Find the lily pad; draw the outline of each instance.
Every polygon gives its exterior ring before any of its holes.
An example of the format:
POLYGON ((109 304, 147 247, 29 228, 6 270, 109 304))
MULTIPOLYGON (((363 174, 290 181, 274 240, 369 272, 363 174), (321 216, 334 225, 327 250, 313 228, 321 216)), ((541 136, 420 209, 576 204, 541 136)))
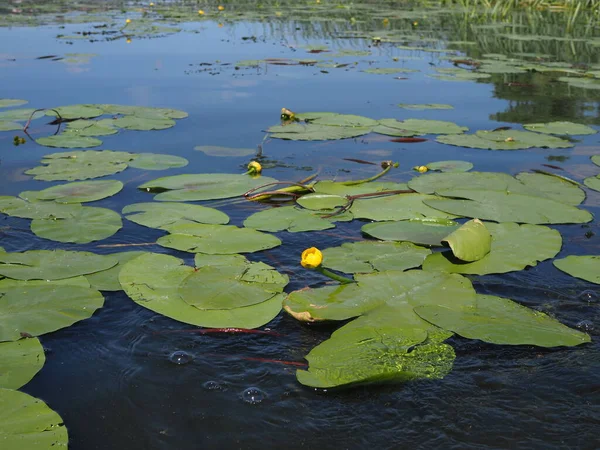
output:
POLYGON ((58 135, 40 138, 36 139, 36 142, 41 145, 50 147, 73 148, 88 148, 100 146, 103 142, 101 140, 91 137, 79 136, 81 135, 70 133, 63 133, 58 135))
POLYGON ((0 108, 3 108, 17 106, 23 105, 28 103, 28 101, 27 100, 15 99, 4 99, 0 98, 0 108))
POLYGON ((33 336, 37 336, 58 330, 69 326, 76 322, 91 317, 95 310, 102 307, 104 300, 103 296, 97 290, 69 285, 41 285, 26 287, 8 287, 2 289, 0 300, 0 342, 7 341, 15 341, 21 339, 23 333, 33 336))
POLYGON ((57 218, 66 218, 70 216, 81 207, 79 204, 58 204, 54 202, 35 201, 29 202, 21 198, 6 196, 0 196, 0 212, 15 217, 34 219, 57 218))
POLYGON ((246 328, 256 328, 265 324, 272 320, 281 310, 282 295, 278 294, 264 302, 251 306, 226 310, 201 310, 185 303, 179 294, 179 287, 186 278, 194 272, 194 268, 184 265, 182 260, 169 255, 149 253, 132 260, 123 267, 119 276, 120 282, 128 296, 139 305, 178 321, 199 326, 219 328, 231 327, 246 328))
POLYGON ((379 272, 389 270, 397 270, 402 271, 420 266, 431 251, 408 242, 385 242, 363 241, 354 243, 346 243, 338 247, 327 248, 323 252, 323 266, 338 271, 348 273, 364 273, 379 272))
POLYGON ((22 280, 56 280, 74 277, 108 269, 118 264, 118 259, 89 252, 58 250, 32 250, 20 253, 0 252, 0 274, 10 278, 22 280))
POLYGON ((429 171, 452 172, 467 172, 473 168, 473 164, 469 162, 465 161, 455 160, 450 160, 446 161, 441 161, 425 164, 429 171))
POLYGON ((530 131, 547 134, 560 135, 586 135, 597 134, 596 130, 586 125, 565 121, 558 121, 556 122, 542 123, 524 124, 523 127, 530 131))
POLYGON ((408 241, 419 245, 436 246, 441 246, 442 239, 460 227, 458 223, 448 219, 413 219, 411 220, 376 222, 367 224, 362 227, 361 231, 375 238, 386 241, 408 241))
POLYGON ((547 175, 546 174, 522 172, 515 176, 523 185, 527 187, 527 192, 531 195, 538 195, 541 197, 546 197, 564 203, 576 206, 583 202, 585 198, 585 193, 578 185, 559 176, 547 175))
POLYGON ((284 231, 295 232, 315 231, 328 229, 336 227, 331 221, 323 218, 311 211, 290 206, 266 209, 253 214, 244 221, 245 227, 263 231, 272 232, 284 231))
POLYGON ((407 183, 385 182, 376 181, 365 183, 353 184, 353 182, 336 182, 328 180, 323 180, 314 184, 313 189, 316 193, 336 195, 342 197, 370 193, 390 191, 401 190, 407 190, 408 188, 407 183))
POLYGON ((304 208, 316 211, 323 210, 331 210, 348 205, 348 198, 337 195, 317 193, 310 194, 304 195, 297 199, 297 203, 304 208))
POLYGON ((548 227, 535 225, 519 225, 515 223, 485 223, 492 237, 490 252, 480 260, 468 263, 453 258, 451 252, 439 252, 428 256, 423 264, 423 271, 440 271, 452 273, 474 274, 481 275, 496 273, 503 273, 520 270, 528 266, 536 266, 538 262, 554 257, 561 250, 562 240, 559 232, 548 227))
POLYGON ((378 221, 405 220, 425 218, 438 218, 451 219, 457 216, 429 207, 424 201, 441 201, 439 197, 414 193, 416 194, 400 194, 371 198, 366 198, 355 200, 350 210, 355 218, 363 218, 378 221))
POLYGON ((591 176, 593 177, 588 177, 584 179, 584 184, 589 188, 593 190, 600 191, 600 178, 597 176, 591 176))
POLYGON ((147 170, 162 170, 172 168, 184 167, 188 165, 188 160, 182 157, 172 155, 148 153, 142 153, 136 155, 134 159, 129 164, 130 167, 147 170))
POLYGON ((58 203, 64 203, 68 204, 90 202, 100 200, 114 195, 122 190, 124 184, 120 181, 114 180, 104 180, 100 181, 92 181, 76 182, 54 186, 38 192, 38 200, 53 200, 58 203))
POLYGON ((288 125, 279 125, 270 127, 267 132, 271 133, 270 137, 279 139, 316 141, 321 140, 334 140, 350 138, 361 136, 371 132, 371 127, 334 126, 314 124, 310 123, 306 124, 293 123, 288 125))
POLYGON ((126 263, 131 260, 146 253, 142 251, 131 251, 127 252, 121 252, 108 255, 108 256, 116 258, 118 260, 118 264, 108 269, 90 274, 85 275, 84 281, 86 278, 89 286, 100 291, 120 291, 122 288, 118 278, 121 270, 126 263))
POLYGON ((75 210, 69 217, 53 219, 34 219, 31 224, 31 229, 33 233, 40 237, 60 242, 65 242, 82 244, 105 239, 115 234, 122 226, 121 216, 117 213, 107 208, 91 207, 82 207, 75 210))
POLYGON ((18 389, 28 383, 43 366, 45 361, 45 357, 44 350, 38 338, 29 338, 20 340, 13 342, 4 342, 0 343, 0 365, 2 368, 2 373, 0 373, 0 389, 4 388, 9 389, 18 389))
POLYGON ((564 258, 553 261, 554 266, 560 270, 574 277, 582 279, 596 284, 600 284, 600 256, 594 255, 585 255, 577 256, 571 255, 564 258))
POLYGON ((443 104, 397 104, 401 108, 411 110, 447 110, 454 109, 453 105, 443 104))
POLYGON ((257 153, 257 149, 247 148, 235 148, 216 146, 197 146, 193 148, 196 150, 201 151, 207 155, 211 156, 222 157, 236 157, 247 156, 252 155, 257 153))
POLYGON ((147 227, 160 229, 168 225, 177 225, 187 223, 220 224, 227 224, 230 218, 225 214, 216 209, 202 206, 183 203, 170 203, 140 203, 129 205, 123 208, 122 212, 128 220, 147 227))
POLYGON ((378 121, 367 117, 349 114, 333 114, 329 115, 325 115, 315 118, 310 121, 311 124, 354 128, 357 127, 371 127, 377 125, 378 121))
POLYGON ((442 328, 453 331, 466 338, 477 339, 491 343, 505 345, 534 345, 542 347, 575 346, 591 341, 589 335, 566 326, 554 319, 541 312, 532 310, 508 299, 489 295, 477 295, 476 306, 458 307, 429 305, 416 307, 415 312, 424 319, 442 328))
POLYGON ((68 442, 67 430, 60 415, 52 410, 41 400, 19 391, 0 388, 0 436, 5 450, 14 450, 27 448, 29 450, 43 450, 62 447, 67 448, 68 442))
POLYGON ((125 116, 120 118, 119 118, 112 121, 113 126, 126 129, 133 130, 147 131, 150 130, 161 130, 170 128, 175 125, 175 120, 164 118, 150 118, 134 116, 125 116))
POLYGON ((23 126, 20 124, 15 122, 0 120, 0 131, 9 131, 22 130, 23 126))
POLYGON ((400 73, 411 73, 418 72, 420 71, 416 69, 404 68, 369 68, 371 69, 366 69, 361 72, 372 74, 377 74, 390 75, 400 73))
MULTIPOLYGON (((24 121, 28 120, 33 113, 34 113, 35 109, 31 108, 26 108, 22 109, 12 109, 0 111, 0 121, 24 121)), ((35 117, 38 118, 38 116, 35 117)))
POLYGON ((460 126, 452 122, 435 120, 415 119, 408 119, 399 123, 399 124, 403 129, 421 134, 441 134, 446 135, 461 134, 468 130, 468 128, 460 126))
POLYGON ((184 111, 167 108, 162 108, 126 105, 108 104, 100 104, 98 105, 94 105, 104 110, 104 114, 118 115, 116 114, 129 115, 134 115, 138 117, 144 117, 154 119, 182 119, 188 117, 188 113, 184 111))
POLYGON ((480 260, 490 252, 492 239, 490 233, 482 221, 475 219, 467 222, 447 236, 442 241, 450 246, 455 257, 462 261, 468 262, 472 262, 480 260))
MULTIPOLYGON (((52 108, 57 111, 63 119, 87 119, 97 117, 106 113, 95 105, 87 104, 81 104, 79 105, 72 105, 52 108)), ((51 110, 47 110, 45 115, 50 116, 59 117, 55 111, 51 110)))
POLYGON ((171 234, 158 239, 157 243, 161 246, 194 253, 223 254, 250 253, 281 246, 281 241, 276 237, 256 230, 227 225, 183 224, 166 226, 162 227, 171 234))
POLYGON ((76 134, 80 136, 85 136, 90 137, 112 135, 117 133, 118 129, 111 126, 110 121, 99 121, 82 119, 80 120, 76 120, 72 122, 68 122, 67 125, 66 132, 76 134))
POLYGON ((558 80, 564 82, 565 82, 571 86, 580 88, 585 89, 596 90, 600 90, 600 81, 596 79, 591 78, 571 77, 559 77, 558 80))

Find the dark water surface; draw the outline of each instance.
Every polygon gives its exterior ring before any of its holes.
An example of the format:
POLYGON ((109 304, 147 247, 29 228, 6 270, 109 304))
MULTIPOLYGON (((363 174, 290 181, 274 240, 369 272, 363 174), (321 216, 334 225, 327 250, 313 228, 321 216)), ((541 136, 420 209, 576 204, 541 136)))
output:
MULTIPOLYGON (((557 164, 566 169, 560 173, 579 181, 598 172, 588 156, 600 153, 599 134, 585 137, 572 149, 537 149, 508 152, 458 148, 436 143, 400 144, 375 134, 355 139, 319 142, 263 141, 265 128, 277 123, 282 106, 297 111, 331 111, 368 116, 449 120, 474 130, 555 119, 600 125, 600 91, 577 89, 538 74, 499 75, 477 82, 451 82, 425 77, 439 67, 453 67, 444 54, 398 49, 397 44, 455 48, 459 57, 496 53, 544 53, 554 60, 594 65, 600 63, 600 47, 585 47, 581 42, 493 40, 485 29, 466 26, 471 21, 483 24, 496 21, 457 12, 427 17, 400 4, 380 12, 375 1, 354 13, 342 8, 338 16, 325 20, 297 20, 286 14, 261 21, 250 18, 183 23, 179 33, 109 41, 69 40, 56 38, 91 29, 90 24, 61 24, 52 18, 37 26, 0 27, 0 98, 23 98, 39 108, 81 103, 110 103, 177 108, 190 114, 171 129, 155 132, 124 131, 103 138, 102 149, 175 154, 189 159, 188 167, 153 173, 129 169, 112 177, 127 183, 119 195, 94 203, 118 211, 127 204, 151 200, 151 196, 135 188, 144 181, 177 173, 243 172, 251 157, 214 158, 192 149, 198 145, 264 148, 265 174, 281 180, 299 180, 317 171, 322 179, 360 179, 376 174, 376 168, 342 159, 395 160, 401 164, 385 180, 403 182, 414 176, 411 167, 438 160, 467 159, 480 171, 516 172, 557 164), (371 55, 335 58, 348 67, 286 66, 234 67, 239 60, 270 58, 330 59, 326 53, 308 54, 305 45, 326 45, 331 49, 371 50, 371 55), (399 16, 386 27, 412 31, 414 37, 400 43, 373 45, 371 38, 343 37, 347 31, 382 30, 384 14, 399 16), (454 111, 411 111, 398 108, 397 103, 449 103, 454 111), (36 57, 71 53, 95 53, 87 63, 71 64, 36 57), (361 73, 367 67, 400 66, 421 71, 393 76, 361 73), (514 81, 533 85, 525 88, 506 85, 514 81), (466 40, 472 44, 447 44, 466 40)), ((91 318, 41 338, 48 358, 41 372, 21 390, 40 398, 61 415, 69 431, 70 449, 343 449, 600 448, 600 288, 561 273, 547 260, 532 269, 499 276, 470 277, 478 292, 507 297, 548 313, 571 327, 588 325, 593 342, 573 349, 548 349, 489 345, 456 337, 449 341, 458 354, 452 372, 442 380, 319 391, 303 387, 295 379, 295 366, 265 360, 301 362, 310 349, 329 336, 335 327, 307 326, 282 313, 265 327, 282 336, 197 334, 190 325, 179 323, 138 306, 122 292, 105 294, 105 305, 91 318)), ((354 221, 324 232, 279 233, 283 246, 248 256, 268 263, 291 276, 286 292, 324 282, 321 277, 299 266, 299 255, 308 245, 325 248, 360 239, 360 222, 354 221)), ((52 185, 22 174, 54 150, 31 143, 13 148, 13 132, 0 133, 2 196, 52 185)), ((0 244, 8 251, 57 248, 57 244, 31 235, 27 220, 0 217, 0 244)), ((559 258, 571 254, 599 254, 600 231, 596 220, 587 225, 558 226, 564 241, 559 258)), ((108 253, 118 250, 100 245, 152 242, 165 233, 124 221, 124 228, 107 240, 86 245, 58 245, 62 248, 108 253)), ((522 33, 565 35, 560 17, 542 17, 537 22, 511 17, 522 33)), ((219 202, 235 226, 264 205, 219 202)), ((141 249, 172 254, 191 264, 194 255, 149 245, 141 249)), ((589 190, 584 207, 599 214, 600 194, 589 190)), ((55 129, 37 120, 33 132, 40 136, 51 134, 55 129)), ((18 5, 4 2, 5 20, 18 5)), ((192 4, 186 10, 216 7, 192 4)), ((141 5, 125 5, 137 14, 141 5)), ((598 28, 586 32, 597 39, 598 28)))

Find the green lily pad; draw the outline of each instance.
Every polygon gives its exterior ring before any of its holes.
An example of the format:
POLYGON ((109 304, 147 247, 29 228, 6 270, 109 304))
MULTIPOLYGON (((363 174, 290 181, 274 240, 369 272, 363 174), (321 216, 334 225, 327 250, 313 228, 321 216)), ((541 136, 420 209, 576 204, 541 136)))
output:
POLYGON ((317 214, 311 211, 290 206, 284 206, 286 207, 272 208, 257 212, 248 217, 244 222, 245 227, 263 231, 272 232, 284 231, 295 232, 315 231, 328 229, 336 227, 332 222, 335 217, 330 220, 322 218, 317 214))
POLYGON ((0 121, 27 121, 34 112, 36 110, 32 108, 25 108, 23 109, 11 109, 3 111, 0 111, 0 121))
POLYGON ((534 345, 542 347, 573 346, 592 341, 588 334, 570 328, 541 312, 532 310, 508 299, 489 295, 477 295, 476 306, 458 307, 432 305, 415 307, 415 312, 424 319, 442 328, 453 331, 466 338, 476 339, 491 343, 505 345, 534 345))
POLYGON ((163 226, 171 234, 158 238, 157 243, 161 246, 194 253, 223 254, 250 253, 281 246, 281 241, 276 237, 256 230, 228 225, 183 224, 163 226))
POLYGON ((451 219, 456 217, 455 215, 443 212, 428 206, 424 201, 443 201, 439 197, 414 193, 416 194, 401 194, 370 198, 356 199, 349 211, 357 218, 363 218, 378 221, 405 220, 424 218, 438 218, 451 219))
POLYGON ((54 280, 20 280, 8 278, 4 278, 0 279, 0 293, 4 288, 15 287, 45 286, 50 285, 68 285, 89 288, 90 284, 84 275, 64 279, 54 280))
POLYGON ((8 215, 14 217, 33 219, 60 218, 66 218, 71 216, 82 206, 78 204, 58 204, 54 202, 35 201, 29 202, 20 198, 8 196, 0 196, 0 212, 8 215))
POLYGON ((127 252, 121 252, 108 255, 117 259, 119 263, 109 269, 85 275, 84 280, 87 280, 89 287, 101 291, 120 291, 122 288, 118 278, 121 270, 126 263, 131 260, 146 253, 142 251, 131 251, 127 252))
POLYGON ((0 389, 0 435, 4 450, 17 450, 26 448, 30 450, 43 450, 62 447, 67 448, 68 442, 68 434, 62 418, 56 412, 52 410, 41 400, 22 392, 10 389, 0 389))
POLYGON ((115 115, 119 114, 124 115, 134 115, 138 117, 144 117, 154 119, 182 119, 188 117, 188 113, 184 111, 167 108, 161 108, 137 106, 110 104, 100 104, 98 105, 94 105, 103 110, 105 114, 115 115))
POLYGON ((196 150, 201 151, 207 155, 211 156, 222 157, 236 157, 247 156, 252 155, 257 153, 257 149, 247 148, 234 148, 218 146, 197 146, 193 148, 196 150))
POLYGON ((426 205, 444 212, 455 215, 499 222, 515 221, 521 223, 540 224, 585 223, 592 220, 593 216, 587 211, 551 199, 502 191, 486 191, 466 189, 447 189, 435 192, 440 196, 453 198, 437 199, 424 199, 423 201, 426 205))
POLYGON ((68 204, 90 202, 100 200, 114 195, 122 190, 124 184, 120 181, 114 180, 103 180, 99 181, 90 181, 76 182, 54 186, 38 192, 38 200, 53 200, 58 203, 64 203, 68 204))
POLYGON ((588 177, 584 179, 584 184, 589 188, 593 190, 600 191, 600 179, 596 176, 591 176, 593 177, 588 177))
POLYGON ((349 127, 353 128, 358 127, 371 127, 377 125, 378 121, 367 117, 349 114, 334 114, 330 115, 324 115, 315 118, 310 121, 311 124, 344 127, 349 127))
POLYGON ((488 140, 476 135, 468 135, 450 135, 438 136, 436 139, 437 142, 460 147, 475 148, 493 150, 517 150, 530 148, 534 145, 530 143, 524 143, 519 141, 515 142, 516 141, 501 142, 488 140))
POLYGON ((33 233, 40 237, 60 242, 65 242, 82 244, 105 239, 115 234, 122 226, 121 216, 117 213, 107 208, 93 207, 82 207, 75 210, 69 217, 53 219, 34 219, 31 224, 31 229, 33 233))
POLYGON ((595 165, 600 166, 600 155, 592 155, 590 159, 595 165))
POLYGON ((593 283, 600 284, 600 256, 592 255, 584 255, 578 256, 570 255, 565 258, 559 259, 553 261, 554 266, 560 270, 574 277, 582 279, 593 283))
POLYGON ((28 101, 27 100, 15 99, 4 99, 0 98, 0 108, 3 108, 17 106, 23 105, 28 103, 28 101))
POLYGON ((323 180, 314 184, 313 189, 316 193, 323 194, 329 194, 342 197, 370 193, 390 191, 401 190, 407 190, 409 186, 405 183, 385 182, 376 181, 372 182, 355 184, 351 181, 341 182, 336 182, 328 180, 323 180))
POLYGON ((338 126, 322 125, 310 123, 306 124, 293 123, 288 125, 278 125, 270 127, 267 132, 271 133, 270 137, 279 139, 316 141, 321 140, 334 140, 350 138, 361 136, 371 132, 371 127, 347 126, 338 126))
POLYGON ((363 226, 361 231, 377 239, 388 241, 408 241, 419 245, 436 246, 442 246, 441 241, 447 236, 460 227, 458 223, 448 219, 414 219, 410 220, 379 222, 370 223, 363 226))
POLYGON ((70 133, 63 133, 58 135, 40 138, 36 139, 36 142, 41 145, 50 147, 73 148, 88 148, 100 146, 103 142, 101 140, 91 137, 79 136, 81 135, 70 133))
POLYGON ((447 161, 441 161, 425 164, 429 171, 452 172, 467 172, 473 168, 473 164, 469 162, 465 161, 455 160, 451 160, 447 161))
POLYGON ((299 382, 307 386, 319 388, 327 388, 373 382, 388 381, 404 382, 415 379, 441 379, 450 372, 456 355, 452 347, 435 340, 427 341, 428 333, 426 328, 415 328, 407 327, 393 307, 382 307, 377 310, 363 316, 335 331, 330 338, 311 350, 306 359, 309 363, 308 371, 298 370, 296 375, 299 382))
POLYGON ((401 108, 411 110, 447 110, 454 109, 453 105, 443 104, 397 104, 401 108))
POLYGON ((89 151, 83 151, 61 152, 47 155, 41 160, 42 165, 24 172, 29 175, 34 175, 36 180, 51 181, 57 181, 61 180, 68 181, 82 180, 110 175, 123 171, 127 168, 127 163, 135 158, 135 155, 131 153, 106 150, 100 151, 87 150, 89 151))
POLYGON ((565 82, 571 86, 580 88, 585 89, 596 90, 600 90, 600 81, 596 79, 591 78, 569 77, 559 77, 558 80, 564 82, 565 82))
POLYGON ((155 191, 162 192, 155 196, 155 200, 160 201, 194 201, 220 199, 242 196, 245 192, 276 181, 275 179, 263 176, 254 178, 248 175, 226 174, 185 174, 161 178, 142 184, 137 188, 149 191, 155 191))
POLYGON ((547 134, 560 135, 586 135, 597 134, 596 130, 586 125, 565 121, 558 121, 556 122, 542 123, 524 124, 523 127, 530 131, 547 134))
POLYGON ((15 122, 0 120, 0 131, 9 131, 22 130, 24 126, 20 124, 15 122))
POLYGON ((58 330, 69 326, 76 322, 91 317, 95 310, 103 306, 104 298, 97 290, 69 285, 39 285, 41 286, 17 287, 7 287, 2 289, 0 300, 0 342, 7 341, 15 341, 21 339, 23 333, 33 336, 37 336, 58 330))
POLYGON ((447 236, 441 242, 447 243, 450 247, 455 257, 462 261, 468 262, 472 262, 480 260, 490 252, 492 239, 490 233, 483 222, 477 219, 474 219, 467 222, 447 236))
POLYGON ((439 136, 436 141, 447 144, 452 145, 473 148, 478 148, 496 150, 515 150, 533 148, 569 148, 574 146, 574 144, 566 140, 558 138, 554 136, 539 134, 528 131, 512 130, 504 130, 492 131, 478 130, 475 135, 451 136, 439 136))
POLYGON ((20 253, 10 253, 0 252, 0 274, 10 278, 22 280, 56 280, 69 278, 109 269, 118 263, 117 259, 88 252, 57 250, 31 250, 20 253))
POLYGON ((45 115, 50 116, 59 117, 55 110, 58 112, 63 119, 87 119, 97 117, 106 113, 95 105, 87 104, 81 104, 79 105, 72 105, 53 108, 54 110, 47 110, 45 115))
POLYGON ((416 69, 404 68, 369 68, 371 69, 366 69, 361 72, 372 74, 377 74, 390 75, 400 73, 411 73, 418 72, 420 71, 416 69))
POLYGON ((496 273, 503 273, 520 270, 528 266, 536 266, 538 261, 542 261, 554 257, 561 250, 562 240, 559 232, 548 227, 535 225, 519 225, 515 223, 485 223, 487 228, 491 234, 492 239, 490 252, 480 260, 468 263, 453 258, 451 252, 438 252, 427 257, 423 264, 423 271, 440 271, 452 273, 474 274, 481 275, 496 273))
POLYGON ((162 170, 172 168, 184 167, 188 165, 188 160, 184 158, 173 155, 146 153, 136 154, 134 159, 128 163, 130 167, 147 170, 162 170))
POLYGON ((527 187, 527 192, 531 195, 537 195, 575 206, 583 202, 585 198, 585 193, 578 185, 559 176, 547 175, 546 174, 521 172, 515 176, 523 185, 527 187))
POLYGON ((118 129, 111 126, 110 121, 99 121, 82 119, 67 123, 66 132, 76 134, 80 136, 85 136, 90 137, 112 135, 117 133, 118 129))
POLYGON ((322 210, 331 210, 348 205, 348 199, 338 195, 315 193, 303 195, 303 196, 297 199, 297 203, 304 208, 317 211, 322 210))
POLYGON ((220 224, 227 224, 230 218, 224 213, 216 209, 202 206, 183 203, 153 203, 140 203, 129 205, 123 208, 122 213, 128 220, 147 227, 160 229, 168 225, 175 225, 187 223, 220 224))
POLYGON ((199 326, 219 328, 233 327, 244 328, 256 328, 265 324, 272 320, 281 311, 282 295, 278 294, 266 301, 251 306, 226 310, 202 310, 186 304, 179 294, 179 286, 190 274, 194 272, 194 268, 184 265, 182 260, 169 255, 149 253, 132 260, 123 267, 119 276, 120 282, 128 296, 139 305, 178 321, 199 326))
POLYGON ((28 383, 43 366, 45 361, 45 357, 44 350, 38 338, 29 338, 20 340, 13 342, 4 342, 0 343, 0 366, 3 368, 0 374, 0 389, 18 389, 28 383))
POLYGON ((346 243, 338 247, 327 248, 323 252, 323 266, 338 271, 348 273, 364 273, 379 272, 389 270, 397 270, 402 271, 420 266, 431 251, 408 242, 385 242, 363 241, 354 243, 346 243))
POLYGON ((475 300, 475 292, 469 280, 461 276, 439 272, 427 272, 419 270, 402 271, 388 271, 355 275, 356 283, 305 289, 291 292, 284 301, 284 310, 300 321, 345 320, 362 315, 385 304, 397 308, 402 308, 403 321, 414 327, 422 322, 412 311, 413 307, 424 304, 459 304, 472 305, 475 300))
POLYGON ((175 125, 175 121, 167 118, 152 118, 140 117, 136 116, 125 116, 112 121, 113 126, 126 129, 143 131, 168 129, 175 125))
POLYGON ((441 134, 446 135, 461 134, 468 130, 468 128, 460 126, 452 122, 435 120, 415 119, 407 119, 407 120, 400 122, 399 125, 402 129, 415 132, 421 134, 441 134))

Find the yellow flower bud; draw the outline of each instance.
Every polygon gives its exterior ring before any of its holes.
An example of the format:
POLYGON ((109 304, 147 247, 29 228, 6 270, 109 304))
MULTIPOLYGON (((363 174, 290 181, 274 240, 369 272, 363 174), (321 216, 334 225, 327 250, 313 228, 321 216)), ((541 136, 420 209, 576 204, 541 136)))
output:
POLYGON ((424 165, 420 166, 414 166, 416 167, 412 168, 420 173, 424 173, 428 171, 429 170, 427 166, 423 166, 424 165))
POLYGON ((132 42, 130 38, 127 38, 126 41, 127 44, 130 44, 132 42))
POLYGON ((323 256, 321 251, 315 247, 312 247, 307 249, 302 252, 301 261, 302 266, 309 269, 313 269, 317 268, 322 264, 323 256))
POLYGON ((256 161, 253 161, 249 163, 247 167, 250 174, 257 175, 261 173, 262 171, 262 167, 260 163, 256 161))
POLYGON ((127 18, 129 19, 125 19, 127 20, 125 21, 127 25, 128 24, 131 23, 131 19, 127 18))
POLYGON ((150 7, 154 6, 154 4, 155 3, 151 2, 149 4, 150 7))
POLYGON ((382 22, 384 26, 387 26, 389 24, 389 20, 388 18, 384 18, 382 22))
POLYGON ((202 10, 198 10, 198 14, 200 15, 204 15, 206 13, 202 10))
POLYGON ((220 11, 222 11, 226 8, 224 6, 220 5, 219 5, 217 9, 220 11))

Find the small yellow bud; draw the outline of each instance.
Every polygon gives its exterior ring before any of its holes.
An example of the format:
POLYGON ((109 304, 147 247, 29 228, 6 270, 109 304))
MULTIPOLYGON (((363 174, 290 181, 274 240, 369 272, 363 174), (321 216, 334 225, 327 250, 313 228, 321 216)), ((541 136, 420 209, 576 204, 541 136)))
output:
POLYGON ((282 108, 281 111, 281 116, 280 116, 282 120, 295 120, 295 113, 292 111, 286 108, 282 108))
POLYGON ((260 163, 256 161, 252 161, 247 166, 249 174, 254 175, 259 175, 262 171, 262 167, 260 163))
POLYGON ((220 11, 222 11, 226 8, 224 6, 220 5, 219 5, 217 9, 220 11))
POLYGON ((218 26, 220 28, 222 28, 224 25, 221 23, 219 23, 218 26))
POLYGON ((198 10, 198 14, 200 15, 204 15, 206 13, 202 10, 198 10))
POLYGON ((384 18, 383 21, 382 20, 384 26, 385 26, 389 25, 389 20, 388 18, 384 18))
POLYGON ((418 27, 418 22, 416 21, 415 21, 411 24, 416 27, 417 25, 418 27))
POLYGON ((155 3, 151 2, 149 4, 150 7, 154 6, 154 4, 155 3))
POLYGON ((132 42, 130 38, 127 38, 126 41, 127 44, 130 44, 132 42))
POLYGON ((424 173, 428 171, 429 170, 427 166, 423 166, 424 165, 420 166, 414 166, 416 167, 412 168, 420 173, 424 173))
POLYGON ((514 138, 510 137, 507 137, 505 140, 505 142, 514 142, 514 138))
POLYGON ((306 268, 310 269, 314 269, 318 267, 322 264, 323 256, 321 251, 315 247, 311 247, 303 251, 301 257, 301 265, 306 268))
POLYGON ((125 21, 127 25, 128 24, 131 23, 131 19, 127 18, 129 19, 125 19, 127 20, 125 21))

